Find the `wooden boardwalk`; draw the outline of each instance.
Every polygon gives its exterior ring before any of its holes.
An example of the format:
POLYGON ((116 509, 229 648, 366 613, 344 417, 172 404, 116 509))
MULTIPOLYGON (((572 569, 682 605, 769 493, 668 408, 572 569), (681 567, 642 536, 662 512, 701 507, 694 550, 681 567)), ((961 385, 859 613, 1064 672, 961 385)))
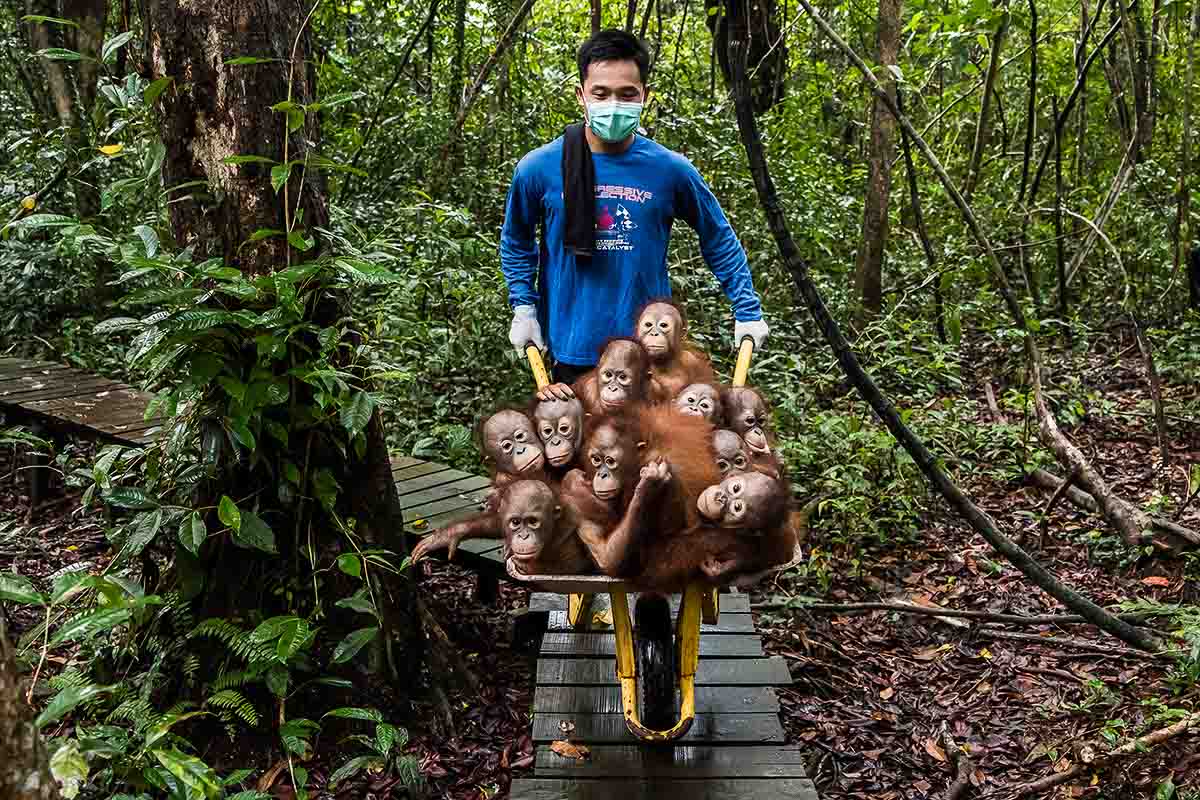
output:
MULTIPOLYGON (((547 613, 548 623, 538 657, 532 728, 536 752, 534 778, 513 781, 511 800, 640 800, 644 799, 693 800, 697 798, 817 800, 798 748, 786 746, 774 687, 790 685, 790 676, 783 658, 765 656, 750 613, 748 594, 722 594, 719 623, 701 627, 700 658, 696 681, 696 718, 691 730, 674 745, 641 745, 626 731, 615 670, 614 636, 608 624, 586 632, 574 632, 567 622, 563 595, 536 593, 531 597, 530 611, 547 613), (549 749, 552 742, 567 739, 587 745, 592 758, 583 760, 561 756, 549 749)), ((592 609, 593 619, 607 611, 607 597, 599 596, 592 609)), ((672 599, 672 612, 677 611, 679 598, 672 599)))
MULTIPOLYGON (((797 748, 786 746, 773 687, 789 685, 790 677, 784 659, 764 655, 745 594, 724 594, 718 625, 702 627, 700 658, 696 682, 696 719, 690 731, 675 745, 641 746, 625 729, 615 668, 614 637, 610 627, 577 633, 567 625, 564 596, 534 593, 529 611, 547 619, 538 657, 532 735, 537 749, 534 778, 513 781, 513 800, 681 800, 750 799, 817 800, 797 748), (551 742, 567 738, 588 745, 591 759, 569 759, 551 751, 551 742)), ((151 396, 122 383, 58 364, 0 357, 0 413, 7 423, 28 422, 46 430, 133 447, 149 446, 163 429, 164 418, 144 418, 151 396)), ((490 482, 486 478, 404 455, 391 461, 408 534, 419 536, 478 512, 490 482)), ((481 594, 490 593, 497 579, 507 579, 500 541, 474 540, 461 544, 455 562, 479 572, 481 594)), ((599 596, 592 613, 603 614, 608 598, 599 596)))

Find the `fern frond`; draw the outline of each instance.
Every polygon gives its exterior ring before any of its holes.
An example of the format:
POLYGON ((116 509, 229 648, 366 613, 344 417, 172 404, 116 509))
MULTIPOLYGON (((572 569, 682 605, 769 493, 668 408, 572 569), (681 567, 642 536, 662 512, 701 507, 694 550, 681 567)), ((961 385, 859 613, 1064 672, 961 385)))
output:
POLYGON ((204 705, 217 708, 241 720, 251 727, 257 727, 260 717, 258 711, 250 701, 238 691, 231 689, 220 691, 208 698, 204 705))

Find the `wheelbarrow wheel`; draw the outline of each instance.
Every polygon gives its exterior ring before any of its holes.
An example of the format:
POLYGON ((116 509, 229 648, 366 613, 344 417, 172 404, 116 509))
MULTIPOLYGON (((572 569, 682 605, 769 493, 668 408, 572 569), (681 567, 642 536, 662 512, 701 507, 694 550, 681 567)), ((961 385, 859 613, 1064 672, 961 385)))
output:
POLYGON ((641 595, 638 599, 635 611, 635 635, 637 658, 637 667, 641 698, 640 719, 644 726, 657 730, 665 730, 675 724, 677 716, 675 700, 676 690, 676 658, 669 604, 666 597, 654 595, 641 595))

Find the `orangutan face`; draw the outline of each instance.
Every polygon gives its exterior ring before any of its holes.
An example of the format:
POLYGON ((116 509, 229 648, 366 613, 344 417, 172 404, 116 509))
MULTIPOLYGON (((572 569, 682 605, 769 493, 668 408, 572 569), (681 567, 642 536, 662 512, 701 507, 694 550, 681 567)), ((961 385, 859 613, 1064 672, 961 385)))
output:
POLYGON ((723 477, 732 472, 743 472, 749 468, 750 462, 750 453, 743 440, 739 435, 730 430, 714 430, 713 441, 717 465, 723 477))
POLYGON ((522 480, 512 483, 506 490, 501 500, 499 512, 509 555, 518 562, 531 562, 538 558, 553 536, 560 511, 552 491, 543 481, 522 480))
POLYGON ((535 472, 544 466, 544 454, 532 421, 524 414, 514 410, 503 410, 491 416, 483 425, 484 450, 495 463, 499 471, 516 475, 535 472))
POLYGON ((636 323, 635 334, 649 355, 651 360, 655 362, 668 361, 679 353, 684 330, 683 318, 675 307, 667 303, 652 303, 643 310, 636 323))
POLYGON ((723 406, 717 389, 712 384, 689 384, 676 397, 674 403, 675 407, 680 413, 702 417, 711 423, 716 424, 723 418, 723 406))
POLYGON ((707 488, 700 496, 697 503, 698 509, 703 517, 723 528, 756 529, 762 527, 769 518, 778 512, 780 502, 786 503, 786 498, 782 498, 783 488, 780 482, 758 472, 730 473, 718 484, 707 488))
POLYGON ((593 494, 600 500, 608 501, 619 496, 625 487, 626 475, 634 461, 636 454, 627 441, 614 426, 606 424, 595 429, 588 438, 586 449, 587 461, 585 472, 591 480, 593 494))
POLYGON ((769 418, 766 403, 756 390, 742 387, 728 390, 726 409, 730 427, 733 431, 741 436, 752 453, 757 454, 770 454, 769 431, 769 418))
POLYGON ((581 441, 584 413, 582 404, 576 397, 568 400, 554 399, 539 402, 533 412, 538 434, 543 446, 547 462, 553 467, 565 467, 573 462, 581 441))
POLYGON ((640 398, 644 395, 645 369, 645 357, 635 342, 624 340, 612 341, 605 349, 596 367, 600 402, 605 411, 612 412, 624 407, 630 402, 640 398))

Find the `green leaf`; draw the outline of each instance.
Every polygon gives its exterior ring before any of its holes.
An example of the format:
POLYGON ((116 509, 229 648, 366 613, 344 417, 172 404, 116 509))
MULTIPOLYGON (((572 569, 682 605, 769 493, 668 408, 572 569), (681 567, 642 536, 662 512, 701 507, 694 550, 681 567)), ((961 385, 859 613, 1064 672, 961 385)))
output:
POLYGON ((219 501, 218 510, 218 517, 221 522, 236 532, 240 529, 241 523, 241 515, 235 502, 226 495, 223 495, 219 501))
POLYGON ((138 556, 158 533, 161 526, 163 513, 160 508, 151 512, 147 512, 138 516, 135 520, 133 529, 121 550, 120 555, 122 560, 138 556))
POLYGON ((86 758, 80 751, 78 741, 69 738, 58 748, 50 759, 49 765, 50 773, 54 780, 61 784, 60 792, 63 798, 70 800, 77 797, 89 773, 89 768, 86 758))
POLYGON ((235 66, 250 65, 275 62, 281 59, 246 56, 242 56, 231 59, 224 62, 226 66, 235 66))
POLYGON ((0 573, 0 600, 23 604, 40 605, 45 604, 45 599, 35 588, 31 581, 23 576, 12 572, 0 573))
POLYGON ((357 612, 375 615, 376 613, 375 607, 366 594, 365 590, 361 590, 349 597, 343 598, 335 603, 337 607, 350 609, 357 612))
POLYGON ((271 184, 274 192, 278 194, 279 190, 286 184, 290 177, 292 166, 292 162, 283 164, 279 164, 272 167, 271 172, 271 184))
POLYGON ((289 108, 287 111, 287 124, 288 132, 292 133, 303 127, 305 120, 305 112, 299 108, 289 108))
POLYGON ((238 545, 271 553, 278 553, 274 533, 268 525, 255 513, 251 511, 241 512, 240 529, 235 529, 234 540, 238 545))
MULTIPOLYGON (((284 230, 260 228, 252 233, 248 240, 250 242, 255 242, 274 237, 286 235, 284 230)), ((274 171, 278 167, 272 169, 272 179, 274 182, 274 171)))
POLYGON ((207 537, 207 529, 202 516, 198 511, 194 511, 180 524, 179 535, 180 542, 191 554, 197 554, 201 546, 207 537))
POLYGON ((22 17, 22 21, 40 23, 49 23, 73 27, 79 27, 78 23, 72 20, 49 16, 41 15, 26 15, 22 17))
POLYGON ((146 253, 146 257, 152 259, 156 256, 159 246, 159 239, 157 234, 153 229, 146 225, 139 225, 134 228, 134 231, 142 241, 144 245, 146 253))
POLYGON ((84 686, 70 686, 61 690, 35 720, 35 726, 40 729, 62 718, 81 703, 93 697, 113 691, 117 686, 105 686, 91 684, 84 686))
POLYGON ((361 576, 362 568, 361 562, 357 555, 353 554, 343 554, 338 556, 336 562, 339 569, 346 574, 356 578, 361 576))
MULTIPOLYGON (((385 722, 380 722, 376 728, 376 748, 380 754, 386 757, 389 755, 398 737, 398 730, 395 726, 385 722)), ((400 747, 403 747, 406 742, 401 742, 400 747)))
POLYGON ((276 654, 280 661, 285 662, 297 653, 309 635, 310 629, 308 624, 305 620, 297 618, 284 627, 276 644, 276 654))
POLYGON ((203 798, 207 800, 218 800, 224 793, 219 779, 213 769, 199 759, 181 752, 173 748, 163 750, 153 750, 154 757, 187 789, 187 798, 203 798))
POLYGON ((77 225, 78 221, 72 217, 63 215, 43 213, 44 214, 33 214, 11 223, 8 227, 20 229, 32 229, 56 227, 65 227, 77 225))
POLYGON ((305 238, 302 231, 298 229, 294 229, 288 235, 288 241, 291 246, 305 253, 313 247, 315 240, 311 238, 305 238))
POLYGON ((49 647, 55 647, 65 642, 89 638, 98 633, 109 630, 127 621, 132 614, 132 608, 128 607, 105 609, 78 617, 69 621, 58 630, 49 642, 49 647))
MULTIPOLYGON (((366 644, 375 639, 379 632, 378 626, 372 626, 354 631, 347 635, 336 647, 332 655, 332 663, 343 663, 352 659, 366 644)), ((330 711, 328 715, 343 716, 330 711)), ((339 709, 339 711, 356 710, 360 709, 339 709)), ((368 717, 351 717, 359 719, 365 719, 368 717)))
POLYGON ((330 471, 326 468, 320 468, 312 477, 310 481, 314 494, 327 510, 333 510, 336 501, 339 488, 336 480, 330 471))
POLYGON ((290 674, 286 666, 281 665, 277 665, 268 670, 265 680, 269 690, 277 697, 285 697, 288 689, 290 674))
POLYGON ((230 165, 238 165, 248 163, 256 163, 277 164, 274 160, 263 156, 253 155, 238 155, 227 157, 222 159, 222 163, 230 165))
POLYGON ((94 61, 94 59, 88 58, 75 51, 63 48, 48 48, 38 51, 38 55, 53 61, 81 61, 83 60, 94 61))
POLYGON ((383 721, 383 716, 378 710, 371 708, 349 707, 342 707, 326 713, 322 718, 330 716, 340 718, 361 720, 378 723, 383 721))
POLYGON ((147 105, 152 106, 166 89, 174 80, 172 76, 164 76, 150 83, 145 89, 143 93, 144 100, 147 105))
POLYGON ((358 391, 352 395, 349 402, 342 405, 340 411, 340 421, 344 428, 350 433, 351 437, 356 436, 367 427, 374 409, 374 402, 368 392, 358 391))
POLYGON ((102 48, 101 57, 101 61, 106 64, 111 62, 112 57, 115 57, 117 51, 132 39, 135 34, 131 31, 126 31, 106 41, 102 48))
POLYGON ((118 487, 103 495, 104 501, 111 506, 136 510, 154 509, 158 507, 158 502, 145 491, 136 487, 118 487))
POLYGON ((128 317, 115 317, 103 321, 97 324, 93 329, 93 334, 100 335, 142 328, 143 324, 140 320, 128 317))
POLYGON ((331 788, 335 788, 342 781, 371 766, 373 762, 378 763, 379 759, 373 756, 360 756, 351 759, 330 775, 329 784, 331 788))

